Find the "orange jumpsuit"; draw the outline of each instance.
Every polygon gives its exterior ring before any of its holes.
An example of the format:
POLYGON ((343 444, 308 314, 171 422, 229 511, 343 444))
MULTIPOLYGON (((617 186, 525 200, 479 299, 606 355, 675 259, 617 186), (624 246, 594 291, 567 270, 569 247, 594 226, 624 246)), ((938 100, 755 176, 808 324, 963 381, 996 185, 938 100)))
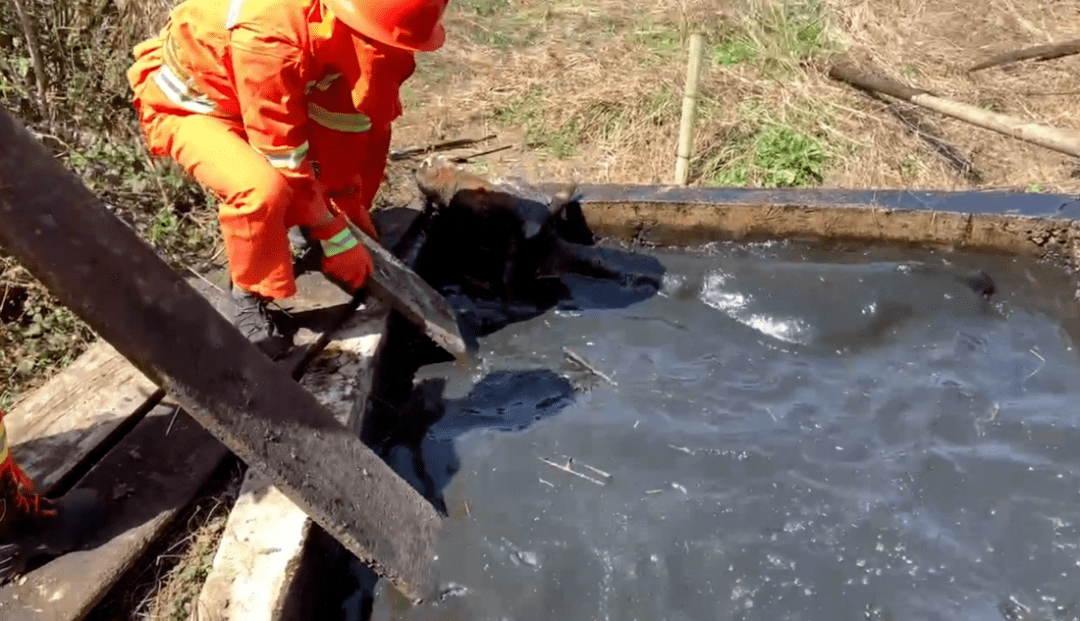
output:
POLYGON ((140 121, 153 155, 170 157, 223 200, 218 213, 233 281, 240 288, 271 298, 289 297, 296 292, 287 229, 295 225, 315 225, 330 206, 362 228, 371 230, 369 210, 385 171, 393 120, 401 114, 399 87, 415 71, 414 53, 388 46, 357 34, 335 18, 320 0, 187 0, 176 7, 159 35, 135 47, 136 63, 127 71, 140 121))

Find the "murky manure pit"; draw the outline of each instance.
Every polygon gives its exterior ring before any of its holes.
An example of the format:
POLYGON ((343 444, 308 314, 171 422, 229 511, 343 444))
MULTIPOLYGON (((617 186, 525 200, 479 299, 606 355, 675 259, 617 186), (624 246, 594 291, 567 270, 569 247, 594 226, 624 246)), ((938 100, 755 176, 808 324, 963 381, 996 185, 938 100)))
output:
POLYGON ((391 466, 449 514, 435 567, 438 596, 411 607, 388 584, 377 585, 362 612, 374 619, 770 619, 979 619, 1073 619, 1080 615, 1080 424, 1080 362, 1074 345, 1078 316, 1068 273, 1056 265, 1003 255, 882 247, 769 242, 753 244, 718 243, 694 248, 626 248, 610 242, 593 249, 638 275, 632 278, 563 277, 567 294, 545 311, 495 311, 444 286, 450 300, 476 324, 478 352, 470 366, 441 361, 418 369, 408 407, 422 428, 383 435, 380 450, 391 466))

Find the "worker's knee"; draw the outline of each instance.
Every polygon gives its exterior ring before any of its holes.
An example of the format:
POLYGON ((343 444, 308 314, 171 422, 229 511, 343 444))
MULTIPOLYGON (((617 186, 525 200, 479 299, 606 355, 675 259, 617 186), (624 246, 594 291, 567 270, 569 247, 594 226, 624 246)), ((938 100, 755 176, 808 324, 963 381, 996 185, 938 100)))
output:
POLYGON ((292 191, 285 177, 268 166, 266 171, 247 180, 248 182, 240 185, 223 196, 223 202, 219 216, 224 219, 240 217, 264 221, 279 220, 284 221, 289 207, 292 202, 292 191))

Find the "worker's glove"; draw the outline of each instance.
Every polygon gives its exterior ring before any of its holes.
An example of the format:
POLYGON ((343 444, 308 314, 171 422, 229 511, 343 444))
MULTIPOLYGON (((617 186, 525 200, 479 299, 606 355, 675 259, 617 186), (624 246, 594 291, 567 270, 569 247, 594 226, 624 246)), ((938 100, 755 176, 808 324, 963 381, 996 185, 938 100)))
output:
POLYGON ((335 214, 331 222, 311 229, 311 236, 320 242, 323 251, 322 272, 340 286, 352 292, 361 288, 374 270, 373 262, 368 252, 351 230, 345 217, 340 214, 335 214))

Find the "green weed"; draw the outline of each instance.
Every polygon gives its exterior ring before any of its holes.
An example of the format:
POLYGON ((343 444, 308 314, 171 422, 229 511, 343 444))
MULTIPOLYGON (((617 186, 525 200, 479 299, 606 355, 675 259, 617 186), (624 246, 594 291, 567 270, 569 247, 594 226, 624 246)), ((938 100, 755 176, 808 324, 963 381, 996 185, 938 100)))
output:
POLYGON ((733 36, 722 40, 712 53, 711 58, 714 63, 723 66, 733 66, 743 62, 754 60, 758 54, 758 49, 754 41, 744 36, 733 36))
POLYGON ((727 187, 811 187, 819 184, 824 178, 828 164, 833 156, 823 139, 787 125, 768 120, 756 121, 753 116, 762 113, 757 105, 745 105, 742 114, 746 120, 728 131, 710 151, 697 158, 703 178, 711 185, 727 187))
POLYGON ((527 141, 532 145, 545 151, 557 158, 568 158, 576 154, 579 148, 581 133, 581 119, 572 118, 562 124, 551 126, 545 122, 544 111, 547 104, 547 91, 541 87, 532 87, 522 96, 495 112, 494 119, 504 125, 525 128, 527 141))
POLYGON ((900 162, 900 170, 902 175, 905 179, 910 181, 916 179, 919 175, 922 169, 922 164, 915 156, 907 155, 900 162))
POLYGON ((830 35, 830 26, 826 12, 820 0, 792 0, 776 3, 759 0, 751 4, 737 25, 725 27, 723 31, 713 33, 714 39, 718 41, 711 55, 713 63, 725 67, 751 62, 771 73, 779 73, 778 77, 789 78, 801 64, 836 50, 837 46, 830 35))
POLYGON ((535 12, 528 12, 519 7, 511 0, 465 0, 451 4, 451 9, 464 23, 462 28, 454 32, 452 36, 459 34, 475 44, 497 48, 506 48, 526 46, 536 41, 542 32, 541 26, 546 25, 545 12, 537 16, 535 12))

